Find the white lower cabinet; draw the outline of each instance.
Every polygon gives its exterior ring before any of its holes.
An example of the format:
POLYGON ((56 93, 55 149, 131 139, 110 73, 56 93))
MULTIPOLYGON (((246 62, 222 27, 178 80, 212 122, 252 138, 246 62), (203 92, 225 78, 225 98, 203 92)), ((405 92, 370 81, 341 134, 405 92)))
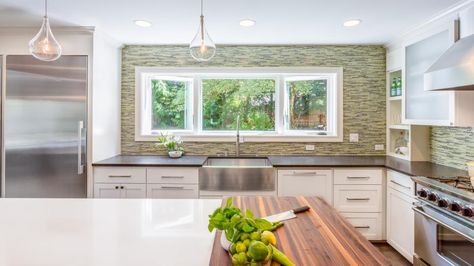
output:
POLYGON ((278 170, 278 196, 318 196, 322 198, 327 202, 332 205, 333 199, 333 173, 332 169, 298 169, 278 170))
POLYGON ((402 183, 400 180, 401 175, 405 177, 405 182, 411 182, 410 177, 396 172, 388 171, 387 208, 387 242, 408 260, 413 263, 414 245, 414 212, 412 209, 414 198, 411 194, 405 191, 412 191, 404 184, 396 185, 402 183), (394 175, 399 181, 392 182, 394 175))
POLYGON ((383 178, 385 172, 383 168, 336 168, 334 171, 334 207, 365 237, 370 240, 384 240, 384 196, 383 178))
POLYGON ((97 198, 117 198, 115 199, 122 198, 146 198, 146 184, 106 184, 98 183, 94 185, 94 197, 97 198))
POLYGON ((174 198, 187 199, 197 199, 199 195, 198 186, 197 184, 148 184, 147 189, 147 198, 157 199, 161 198, 161 199, 165 198, 166 199, 174 198))
POLYGON ((342 213, 343 215, 354 227, 357 230, 369 240, 381 240, 383 237, 383 221, 381 213, 342 213))

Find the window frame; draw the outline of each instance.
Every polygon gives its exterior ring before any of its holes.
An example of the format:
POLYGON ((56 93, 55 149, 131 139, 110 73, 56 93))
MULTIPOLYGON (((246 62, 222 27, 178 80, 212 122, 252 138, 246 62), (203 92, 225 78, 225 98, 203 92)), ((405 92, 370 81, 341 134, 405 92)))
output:
POLYGON ((343 67, 271 67, 267 68, 253 67, 232 68, 228 67, 220 68, 185 68, 135 67, 135 141, 156 141, 157 137, 154 133, 165 132, 181 136, 184 141, 201 142, 235 142, 235 131, 207 131, 202 129, 202 79, 275 79, 275 131, 241 131, 243 142, 343 142, 343 67), (183 130, 169 130, 150 132, 150 134, 143 130, 143 103, 146 98, 144 87, 147 81, 146 76, 165 77, 174 77, 185 79, 192 79, 191 100, 191 129, 183 130), (317 135, 321 131, 291 130, 285 129, 288 104, 286 100, 288 93, 286 87, 286 80, 297 78, 316 78, 314 77, 328 79, 328 131, 332 131, 330 135, 317 135), (330 107, 329 100, 334 108, 330 107))

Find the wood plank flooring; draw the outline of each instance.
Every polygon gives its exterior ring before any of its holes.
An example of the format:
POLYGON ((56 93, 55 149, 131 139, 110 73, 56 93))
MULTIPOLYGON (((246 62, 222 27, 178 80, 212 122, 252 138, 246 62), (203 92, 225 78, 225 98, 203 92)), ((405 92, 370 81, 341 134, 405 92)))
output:
POLYGON ((374 246, 377 247, 380 252, 390 261, 393 266, 406 266, 413 265, 387 243, 373 243, 374 246))

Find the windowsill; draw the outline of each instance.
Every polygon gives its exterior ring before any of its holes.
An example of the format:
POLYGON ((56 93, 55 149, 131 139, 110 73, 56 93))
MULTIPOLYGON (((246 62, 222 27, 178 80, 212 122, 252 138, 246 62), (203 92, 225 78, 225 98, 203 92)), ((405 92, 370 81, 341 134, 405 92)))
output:
MULTIPOLYGON (((314 135, 302 134, 286 135, 264 134, 254 135, 244 134, 240 134, 241 142, 343 142, 342 133, 340 136, 328 135, 314 135)), ((183 141, 188 142, 236 142, 236 137, 235 133, 231 135, 229 134, 214 134, 177 134, 175 135, 180 136, 183 141)), ((135 141, 157 142, 158 135, 135 135, 135 141)))

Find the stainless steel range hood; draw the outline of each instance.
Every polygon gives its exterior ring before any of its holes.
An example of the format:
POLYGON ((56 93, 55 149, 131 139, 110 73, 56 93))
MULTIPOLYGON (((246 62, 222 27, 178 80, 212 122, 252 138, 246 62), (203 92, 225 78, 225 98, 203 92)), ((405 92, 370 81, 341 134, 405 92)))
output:
POLYGON ((424 89, 432 91, 435 90, 474 90, 474 33, 461 39, 454 43, 424 74, 424 89))

